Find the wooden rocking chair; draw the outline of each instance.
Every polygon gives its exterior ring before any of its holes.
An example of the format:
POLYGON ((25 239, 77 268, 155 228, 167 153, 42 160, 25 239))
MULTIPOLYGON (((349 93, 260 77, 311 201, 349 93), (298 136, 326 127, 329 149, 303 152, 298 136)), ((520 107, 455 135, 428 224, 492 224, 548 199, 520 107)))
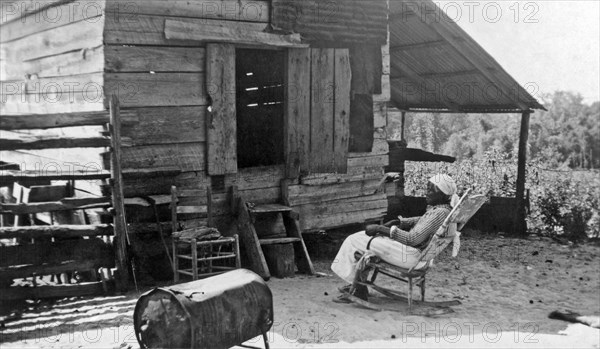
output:
MULTIPOLYGON (((452 305, 454 302, 425 302, 425 287, 426 275, 433 263, 434 258, 446 248, 450 243, 454 241, 456 235, 460 236, 459 232, 473 215, 474 215, 486 201, 485 195, 477 195, 469 196, 471 190, 468 190, 453 209, 431 240, 426 248, 422 251, 416 264, 409 269, 402 268, 382 261, 367 261, 366 267, 373 270, 373 274, 368 282, 355 281, 353 288, 359 285, 363 285, 371 287, 375 290, 389 297, 400 300, 408 300, 409 312, 412 312, 413 303, 412 294, 414 285, 421 288, 421 304, 436 306, 445 306, 452 305), (403 297, 399 292, 376 285, 375 280, 380 273, 408 284, 408 292, 407 297, 403 297), (452 223, 457 223, 457 228, 455 232, 450 228, 452 223)), ((356 296, 351 299, 356 301, 356 296)))

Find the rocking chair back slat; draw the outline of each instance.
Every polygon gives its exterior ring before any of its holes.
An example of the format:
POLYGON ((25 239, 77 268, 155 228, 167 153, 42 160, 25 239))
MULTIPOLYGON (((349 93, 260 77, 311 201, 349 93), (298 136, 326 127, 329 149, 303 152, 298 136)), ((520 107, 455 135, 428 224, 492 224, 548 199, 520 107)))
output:
POLYGON ((418 265, 423 262, 427 262, 426 268, 430 266, 432 260, 436 258, 454 239, 456 233, 461 230, 468 221, 480 208, 486 201, 485 195, 477 195, 469 196, 471 190, 469 189, 461 198, 456 206, 452 210, 436 233, 432 238, 425 250, 422 251, 418 261, 410 271, 411 271, 418 265), (457 228, 453 230, 451 224, 457 224, 457 228))

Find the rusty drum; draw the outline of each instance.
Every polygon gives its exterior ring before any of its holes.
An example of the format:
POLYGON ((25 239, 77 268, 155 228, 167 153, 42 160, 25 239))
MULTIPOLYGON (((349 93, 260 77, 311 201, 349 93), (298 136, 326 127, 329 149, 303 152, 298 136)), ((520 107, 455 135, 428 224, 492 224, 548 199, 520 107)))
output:
POLYGON ((141 348, 229 348, 266 333, 273 325, 273 308, 272 293, 261 277, 248 270, 240 269, 213 277, 188 283, 155 289, 142 295, 136 305, 134 312, 134 327, 136 336, 141 348))

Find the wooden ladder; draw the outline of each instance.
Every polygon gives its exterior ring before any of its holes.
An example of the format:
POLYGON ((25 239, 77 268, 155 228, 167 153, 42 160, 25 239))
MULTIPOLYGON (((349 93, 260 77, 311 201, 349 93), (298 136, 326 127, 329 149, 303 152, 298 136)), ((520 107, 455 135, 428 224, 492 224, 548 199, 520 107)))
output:
POLYGON ((285 205, 277 204, 254 205, 246 201, 242 198, 239 198, 238 205, 238 230, 251 264, 251 269, 266 280, 270 278, 272 273, 269 268, 263 249, 267 246, 292 244, 295 257, 295 265, 299 272, 312 275, 314 272, 314 268, 304 242, 299 225, 299 214, 293 211, 291 207, 285 205), (269 214, 279 214, 282 216, 285 229, 285 236, 269 238, 270 237, 259 238, 255 224, 257 217, 269 214))

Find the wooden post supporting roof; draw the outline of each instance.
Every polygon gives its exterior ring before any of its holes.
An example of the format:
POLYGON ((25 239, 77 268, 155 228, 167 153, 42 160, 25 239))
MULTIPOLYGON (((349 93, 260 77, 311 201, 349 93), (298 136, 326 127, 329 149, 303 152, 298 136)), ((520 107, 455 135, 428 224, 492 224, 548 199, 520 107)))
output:
POLYGON ((525 111, 522 115, 520 134, 518 156, 518 168, 516 190, 517 210, 515 214, 515 222, 514 233, 521 236, 525 236, 527 231, 525 205, 525 195, 526 173, 527 148, 529 132, 530 117, 531 111, 525 111))

